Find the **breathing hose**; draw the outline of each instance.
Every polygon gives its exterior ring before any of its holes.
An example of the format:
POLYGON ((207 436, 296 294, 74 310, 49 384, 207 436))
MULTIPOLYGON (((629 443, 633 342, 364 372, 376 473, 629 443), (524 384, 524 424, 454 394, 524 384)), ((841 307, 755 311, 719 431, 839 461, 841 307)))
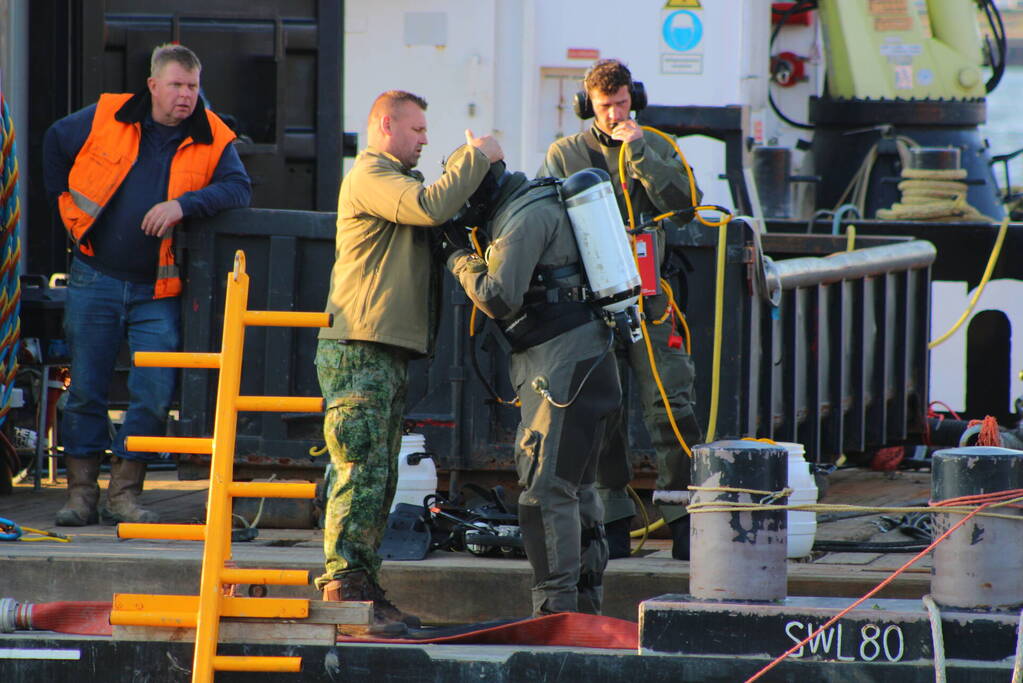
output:
POLYGON ((543 376, 537 376, 532 383, 532 388, 553 406, 562 409, 570 407, 576 400, 595 369, 601 364, 604 359, 611 351, 614 346, 614 331, 609 329, 609 336, 608 341, 603 351, 593 362, 581 380, 576 390, 569 400, 561 404, 555 400, 549 390, 549 384, 547 378, 543 376))
MULTIPOLYGON (((696 186, 694 174, 676 142, 672 137, 653 127, 641 125, 642 129, 657 134, 669 142, 680 159, 687 176, 691 198, 693 202, 692 210, 696 219, 705 226, 719 228, 716 264, 716 273, 711 402, 707 434, 707 440, 712 441, 715 433, 720 391, 720 374, 723 314, 724 269, 727 243, 727 226, 732 216, 719 206, 696 204, 696 186), (723 213, 719 221, 709 221, 699 214, 700 210, 714 210, 723 213)), ((677 425, 664 387, 656 366, 655 355, 642 314, 640 322, 651 370, 675 436, 688 456, 692 458, 692 453, 677 425)), ((633 255, 638 265, 633 234, 636 229, 636 223, 625 174, 625 145, 621 145, 619 153, 618 164, 619 178, 626 204, 633 255)), ((639 297, 639 313, 643 314, 643 297, 639 297)), ((672 306, 678 309, 671 295, 672 306)), ((671 214, 662 214, 661 218, 671 214)), ((680 319, 684 319, 679 310, 680 319)))
MULTIPOLYGON (((695 177, 679 146, 672 137, 653 127, 641 125, 641 129, 660 135, 671 145, 681 161, 688 179, 693 216, 706 227, 718 227, 718 241, 716 259, 713 345, 712 350, 712 380, 710 414, 708 422, 707 441, 714 441, 720 394, 720 374, 723 319, 724 268, 727 248, 727 226, 733 216, 721 207, 710 205, 697 205, 695 177), (709 221, 699 214, 700 210, 715 210, 723 215, 717 222, 709 221)), ((639 297, 640 324, 652 373, 674 434, 687 456, 692 457, 692 451, 679 430, 664 387, 656 366, 655 356, 643 315, 643 296, 639 297)), ((618 167, 619 179, 625 200, 629 225, 628 230, 634 258, 638 267, 638 258, 635 247, 636 222, 625 174, 625 144, 619 150, 618 167)), ((662 518, 651 524, 646 522, 643 528, 630 532, 631 538, 641 538, 640 544, 630 552, 634 555, 643 545, 648 534, 666 524, 662 518)), ((665 288, 671 307, 677 314, 685 330, 687 351, 691 353, 691 335, 684 316, 678 307, 670 287, 665 288)), ((655 217, 654 223, 676 213, 672 211, 655 217)), ((631 495, 638 500, 638 496, 629 488, 631 495)), ((645 507, 638 503, 643 511, 645 516, 645 507)), ((662 279, 662 286, 668 284, 662 279)))

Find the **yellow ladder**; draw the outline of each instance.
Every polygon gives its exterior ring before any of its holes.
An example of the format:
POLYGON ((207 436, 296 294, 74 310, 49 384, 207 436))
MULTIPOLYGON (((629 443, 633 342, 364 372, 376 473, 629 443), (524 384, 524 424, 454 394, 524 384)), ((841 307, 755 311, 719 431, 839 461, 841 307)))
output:
POLYGON ((301 657, 254 657, 217 655, 220 617, 277 618, 295 619, 308 617, 310 601, 303 599, 233 597, 223 593, 224 584, 308 585, 310 572, 295 570, 242 569, 225 566, 231 555, 232 497, 314 498, 314 483, 249 483, 232 481, 238 411, 272 411, 323 412, 322 397, 272 397, 239 395, 245 330, 246 326, 330 327, 332 317, 325 313, 254 311, 247 309, 249 278, 245 271, 245 254, 240 250, 235 253, 234 269, 228 276, 221 353, 137 352, 134 357, 136 366, 220 369, 213 438, 127 437, 127 450, 203 454, 211 454, 211 465, 206 524, 119 524, 119 538, 205 540, 199 596, 128 594, 115 594, 110 624, 197 629, 192 672, 192 683, 212 683, 215 671, 300 672, 301 657))

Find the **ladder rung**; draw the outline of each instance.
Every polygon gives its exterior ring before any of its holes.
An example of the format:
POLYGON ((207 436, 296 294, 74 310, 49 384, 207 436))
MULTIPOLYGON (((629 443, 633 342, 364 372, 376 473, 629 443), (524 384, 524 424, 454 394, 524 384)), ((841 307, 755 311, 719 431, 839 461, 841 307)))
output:
POLYGON ((154 524, 132 523, 120 523, 117 528, 117 538, 130 539, 178 540, 201 541, 205 540, 205 524, 154 524))
POLYGON ((229 494, 234 497, 269 498, 307 498, 311 499, 315 497, 315 483, 263 482, 231 482, 227 487, 229 494))
POLYGON ((134 357, 134 363, 136 367, 162 367, 185 368, 198 368, 215 369, 220 367, 220 353, 166 352, 135 352, 134 357))
POLYGON ((270 396, 239 396, 234 403, 237 411, 288 412, 299 412, 316 413, 323 412, 324 402, 322 397, 292 397, 270 396))
POLYGON ((221 571, 220 578, 223 583, 232 584, 256 584, 279 585, 308 585, 311 581, 311 572, 299 570, 250 569, 226 568, 221 571))
POLYGON ((297 327, 328 327, 332 323, 329 315, 325 313, 278 311, 257 311, 249 310, 244 312, 243 319, 245 326, 274 326, 297 327))
POLYGON ((122 626, 144 626, 166 628, 195 628, 197 624, 197 617, 196 613, 176 612, 147 612, 132 610, 122 610, 112 609, 109 617, 111 625, 122 626))
MULTIPOLYGON (((279 619, 303 619, 309 616, 309 603, 308 599, 292 598, 249 598, 220 596, 219 617, 279 619)), ((126 613, 131 612, 172 615, 189 614, 196 617, 199 607, 199 597, 192 595, 125 594, 114 594, 113 609, 126 613)))
POLYGON ((213 656, 213 669, 217 671, 271 672, 301 672, 301 657, 281 657, 231 656, 213 656))
POLYGON ((211 454, 213 447, 213 438, 184 437, 127 436, 125 443, 125 448, 130 451, 199 454, 211 454))
MULTIPOLYGON (((225 617, 276 619, 309 619, 310 604, 304 599, 230 597, 222 594, 223 583, 308 585, 310 572, 290 570, 244 569, 223 566, 230 557, 230 523, 230 497, 314 498, 316 485, 309 483, 233 483, 232 468, 235 444, 235 429, 233 425, 216 439, 204 438, 129 437, 125 446, 128 450, 212 455, 209 525, 121 524, 117 530, 120 538, 144 538, 205 540, 200 595, 115 594, 110 618, 111 624, 195 628, 194 680, 212 681, 214 671, 263 672, 301 672, 301 657, 217 656, 216 650, 219 619, 225 617)), ((233 422, 238 411, 317 413, 324 410, 322 397, 238 396, 245 326, 304 327, 330 327, 334 317, 325 313, 245 310, 250 280, 245 272, 245 253, 239 249, 235 254, 233 273, 228 276, 225 303, 223 344, 222 353, 135 353, 135 366, 221 369, 218 387, 219 408, 233 422)))

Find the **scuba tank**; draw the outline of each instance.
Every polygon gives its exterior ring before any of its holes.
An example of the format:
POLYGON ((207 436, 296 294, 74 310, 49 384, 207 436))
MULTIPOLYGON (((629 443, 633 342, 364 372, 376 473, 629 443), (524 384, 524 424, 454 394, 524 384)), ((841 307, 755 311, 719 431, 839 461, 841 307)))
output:
POLYGON ((596 168, 587 168, 572 174, 561 184, 561 196, 572 226, 589 286, 593 294, 593 303, 612 315, 619 314, 636 305, 641 291, 641 281, 635 260, 607 172, 596 168))

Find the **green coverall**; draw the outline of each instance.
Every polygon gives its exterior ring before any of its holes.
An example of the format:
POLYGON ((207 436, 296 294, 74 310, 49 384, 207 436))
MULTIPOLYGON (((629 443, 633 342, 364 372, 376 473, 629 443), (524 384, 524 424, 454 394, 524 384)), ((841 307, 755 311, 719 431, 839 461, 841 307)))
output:
MULTIPOLYGON (((528 558, 533 569, 532 607, 534 615, 568 611, 601 612, 602 578, 607 559, 607 545, 603 533, 601 501, 594 488, 596 464, 606 418, 620 407, 621 389, 613 357, 609 352, 612 331, 585 303, 571 303, 565 310, 585 312, 578 326, 510 355, 510 377, 522 404, 515 448, 515 460, 520 483, 524 488, 518 500, 518 514, 528 558), (555 407, 533 389, 534 379, 544 377, 554 400, 563 404, 580 391, 568 408, 555 407)), ((485 261, 465 250, 450 255, 447 264, 475 305, 498 322, 513 320, 527 302, 541 301, 546 290, 533 279, 538 267, 561 267, 581 262, 571 224, 554 187, 532 187, 519 172, 506 179, 485 230, 490 239, 485 261)), ((583 283, 577 273, 556 281, 558 285, 573 286, 583 283)), ((547 304, 528 303, 541 317, 547 304)))
MULTIPOLYGON (((641 215, 652 216, 693 206, 687 176, 680 160, 669 143, 654 132, 643 131, 643 139, 625 144, 625 172, 634 215, 637 223, 641 215)), ((691 483, 690 460, 681 447, 672 429, 650 367, 644 342, 628 344, 619 341, 617 348, 621 373, 629 366, 638 385, 644 422, 657 457, 657 489, 685 492, 691 483)), ((647 326, 658 370, 677 424, 690 448, 702 440, 702 434, 695 419, 694 366, 688 352, 667 346, 672 327, 668 324, 654 325, 650 322, 659 319, 669 302, 664 293, 644 298, 647 326)), ((621 145, 591 131, 562 138, 551 144, 537 176, 566 177, 579 170, 597 165, 601 159, 609 172, 624 222, 628 221, 618 170, 618 162, 621 145)), ((637 510, 626 489, 633 476, 628 457, 627 416, 620 409, 608 422, 609 430, 598 464, 597 487, 605 506, 605 523, 631 518, 637 510)), ((666 522, 671 523, 685 515, 685 505, 662 505, 660 509, 666 522)), ((663 265, 667 253, 663 232, 657 232, 657 242, 663 265)), ((703 195, 697 187, 697 203, 703 195)))

